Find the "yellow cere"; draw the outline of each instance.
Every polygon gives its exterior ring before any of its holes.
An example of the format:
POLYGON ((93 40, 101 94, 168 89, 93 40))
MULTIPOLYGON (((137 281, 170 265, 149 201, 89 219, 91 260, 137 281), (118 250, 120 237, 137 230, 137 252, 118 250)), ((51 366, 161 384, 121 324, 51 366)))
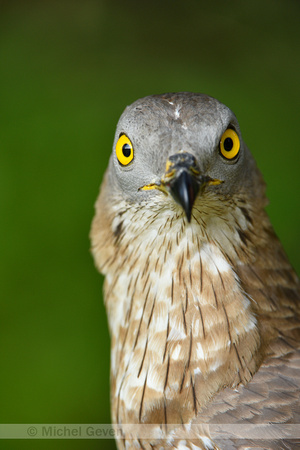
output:
POLYGON ((231 160, 237 156, 239 152, 240 148, 240 141, 238 136, 236 132, 232 129, 227 129, 223 134, 220 141, 220 151, 223 157, 224 157, 229 160, 231 160))
POLYGON ((212 179, 207 182, 207 184, 211 186, 214 185, 219 185, 223 183, 225 181, 217 179, 216 179, 212 179))
POLYGON ((133 146, 129 138, 124 134, 122 134, 119 138, 116 145, 116 155, 120 164, 124 166, 127 166, 133 159, 134 155, 133 146))
POLYGON ((165 173, 169 173, 167 172, 171 169, 172 163, 170 160, 167 160, 166 166, 165 173))
POLYGON ((143 190, 148 191, 146 190, 151 190, 155 189, 160 191, 164 193, 165 194, 167 194, 167 191, 164 185, 162 184, 150 183, 150 184, 140 187, 139 190, 143 190))
POLYGON ((150 185, 146 185, 140 188, 142 190, 152 190, 157 188, 159 186, 155 184, 148 184, 150 185))

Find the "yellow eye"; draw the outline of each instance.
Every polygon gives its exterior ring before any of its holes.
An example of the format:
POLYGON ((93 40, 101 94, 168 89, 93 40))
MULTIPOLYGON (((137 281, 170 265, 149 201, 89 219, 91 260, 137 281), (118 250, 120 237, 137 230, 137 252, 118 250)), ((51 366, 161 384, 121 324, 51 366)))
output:
POLYGON ((230 129, 227 129, 223 134, 220 141, 220 151, 223 157, 227 159, 231 160, 237 156, 239 152, 240 148, 240 142, 239 138, 237 134, 234 130, 230 129))
POLYGON ((124 134, 122 134, 119 138, 116 145, 116 153, 118 160, 119 161, 121 165, 125 166, 129 164, 133 159, 134 155, 133 148, 132 144, 129 138, 124 134))

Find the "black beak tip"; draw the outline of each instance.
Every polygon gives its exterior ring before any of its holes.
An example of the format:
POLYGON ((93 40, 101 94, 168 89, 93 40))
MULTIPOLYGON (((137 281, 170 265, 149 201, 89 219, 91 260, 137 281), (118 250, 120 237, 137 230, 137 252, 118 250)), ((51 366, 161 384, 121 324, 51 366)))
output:
POLYGON ((191 210, 185 210, 185 212, 187 219, 190 224, 191 221, 191 210))
POLYGON ((198 182, 191 173, 186 170, 182 170, 181 173, 172 180, 170 184, 170 190, 173 197, 176 202, 180 204, 185 212, 187 219, 190 224, 191 221, 192 209, 197 195, 200 187, 198 182))

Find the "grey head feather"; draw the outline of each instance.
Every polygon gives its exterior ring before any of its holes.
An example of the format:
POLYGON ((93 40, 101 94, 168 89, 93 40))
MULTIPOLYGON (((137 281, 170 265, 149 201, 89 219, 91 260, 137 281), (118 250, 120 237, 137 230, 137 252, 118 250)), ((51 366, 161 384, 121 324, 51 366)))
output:
POLYGON ((202 173, 224 181, 221 185, 207 188, 223 195, 229 196, 239 192, 246 192, 251 197, 262 196, 264 192, 264 183, 253 158, 242 138, 240 129, 237 119, 232 111, 226 106, 217 100, 204 94, 184 92, 149 96, 138 100, 126 108, 121 116, 117 126, 109 167, 109 182, 111 186, 110 192, 121 197, 130 202, 141 202, 161 193, 155 190, 147 191, 140 191, 141 187, 154 181, 158 182, 164 174, 168 157, 179 152, 189 152, 195 156, 202 173), (239 136, 241 145, 239 156, 236 161, 228 161, 220 154, 219 147, 220 140, 222 135, 228 127, 233 128, 239 136), (134 150, 134 159, 129 165, 124 167, 118 162, 115 151, 117 140, 122 133, 126 134, 132 142, 134 150))

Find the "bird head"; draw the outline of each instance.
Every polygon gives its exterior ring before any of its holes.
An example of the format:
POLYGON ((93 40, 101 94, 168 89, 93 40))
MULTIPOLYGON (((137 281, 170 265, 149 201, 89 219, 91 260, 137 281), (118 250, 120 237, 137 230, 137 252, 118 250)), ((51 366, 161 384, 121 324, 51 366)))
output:
POLYGON ((168 208, 176 212, 179 217, 186 217, 189 222, 193 220, 197 203, 201 212, 201 205, 207 205, 212 202, 225 202, 245 196, 251 201, 264 195, 263 181, 252 156, 242 138, 238 121, 230 109, 215 99, 206 95, 189 93, 178 93, 145 97, 135 102, 124 110, 117 126, 109 168, 109 182, 111 186, 111 192, 131 203, 147 205, 160 205, 163 209, 168 208))

